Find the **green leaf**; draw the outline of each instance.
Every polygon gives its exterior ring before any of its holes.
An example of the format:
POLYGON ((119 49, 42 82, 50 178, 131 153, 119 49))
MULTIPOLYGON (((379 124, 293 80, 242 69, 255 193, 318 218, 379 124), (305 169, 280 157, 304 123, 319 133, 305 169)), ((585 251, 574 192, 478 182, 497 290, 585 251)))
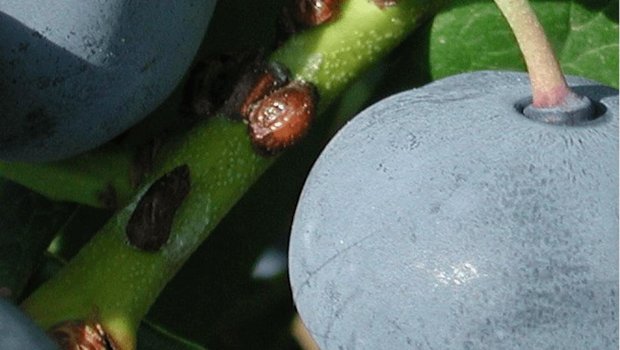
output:
POLYGON ((6 180, 0 179, 0 295, 5 295, 15 300, 19 299, 21 293, 33 271, 40 261, 40 257, 54 236, 75 210, 76 204, 54 202, 21 186, 6 180))
MULTIPOLYGON (((455 1, 453 6, 436 16, 431 29, 429 48, 430 69, 432 77, 436 79, 467 71, 488 69, 525 70, 523 60, 515 39, 507 23, 493 1, 455 1)), ((598 0, 592 1, 580 0, 578 1, 533 1, 532 4, 557 54, 565 74, 582 76, 618 88, 618 0, 598 0)))

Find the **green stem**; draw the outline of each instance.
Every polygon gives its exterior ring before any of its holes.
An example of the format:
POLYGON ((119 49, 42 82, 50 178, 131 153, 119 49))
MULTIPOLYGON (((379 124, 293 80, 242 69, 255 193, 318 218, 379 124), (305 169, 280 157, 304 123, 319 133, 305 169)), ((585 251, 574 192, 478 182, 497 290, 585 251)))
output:
POLYGON ((542 108, 560 105, 571 92, 566 82, 558 61, 540 23, 527 0, 495 0, 496 4, 507 20, 513 31, 525 60, 532 87, 533 106, 542 108))
MULTIPOLYGON (((191 190, 175 217, 170 238, 163 248, 153 253, 139 251, 128 244, 125 235, 126 224, 140 197, 149 186, 143 186, 125 208, 121 209, 59 274, 32 294, 22 305, 45 329, 64 320, 97 319, 106 331, 122 349, 134 349, 138 324, 165 285, 190 255, 208 235, 223 216, 274 160, 256 154, 249 141, 245 125, 219 116, 197 126, 181 138, 170 141, 165 145, 153 178, 149 182, 182 164, 188 164, 191 176, 191 190)), ((420 23, 422 16, 430 14, 438 5, 437 1, 408 0, 386 10, 379 10, 373 3, 366 0, 350 0, 343 7, 339 21, 303 33, 293 38, 273 55, 272 59, 289 67, 295 76, 314 83, 319 91, 322 109, 339 94, 354 77, 390 50, 420 23)))
POLYGON ((442 1, 403 1, 396 7, 380 10, 373 4, 361 4, 359 0, 352 0, 345 3, 339 19, 327 27, 320 27, 293 38, 272 55, 272 59, 286 65, 294 74, 295 78, 313 82, 319 90, 322 107, 328 106, 357 75, 403 39, 420 21, 423 16, 428 16, 431 9, 438 8, 442 1))
POLYGON ((51 199, 58 201, 69 201, 100 208, 107 208, 126 203, 131 197, 134 190, 131 185, 131 152, 112 147, 106 148, 87 153, 67 160, 48 163, 36 163, 0 162, 0 175, 5 178, 21 184, 51 199))

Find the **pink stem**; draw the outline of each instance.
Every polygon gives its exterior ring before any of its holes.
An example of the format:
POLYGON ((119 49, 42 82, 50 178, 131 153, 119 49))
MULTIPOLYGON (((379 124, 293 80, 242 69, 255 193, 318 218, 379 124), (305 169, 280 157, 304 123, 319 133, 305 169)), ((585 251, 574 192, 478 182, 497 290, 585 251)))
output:
POLYGON ((533 103, 534 107, 544 108, 562 105, 568 96, 573 94, 566 82, 557 59, 540 23, 527 0, 495 0, 496 4, 507 20, 512 29, 524 57, 529 74, 532 88, 533 103))

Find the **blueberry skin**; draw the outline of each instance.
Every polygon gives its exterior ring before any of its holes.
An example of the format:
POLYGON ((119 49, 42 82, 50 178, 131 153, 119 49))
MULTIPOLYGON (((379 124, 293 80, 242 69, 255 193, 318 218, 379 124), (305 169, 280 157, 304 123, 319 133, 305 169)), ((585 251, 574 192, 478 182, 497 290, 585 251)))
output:
POLYGON ((59 349, 45 333, 19 309, 9 302, 0 297, 0 349, 7 350, 55 350, 59 349))
POLYGON ((568 78, 576 91, 600 102, 599 108, 607 110, 601 117, 577 126, 551 125, 525 118, 514 106, 530 95, 529 79, 522 73, 484 71, 451 77, 386 99, 365 110, 339 132, 322 153, 306 181, 294 219, 289 254, 289 269, 294 298, 302 319, 322 349, 618 349, 618 91, 584 79, 568 78))
POLYGON ((0 0, 0 159, 10 161, 47 161, 65 158, 98 146, 119 134, 154 110, 171 92, 185 73, 203 38, 215 4, 216 0, 149 1, 109 0, 105 1, 57 0, 0 0))

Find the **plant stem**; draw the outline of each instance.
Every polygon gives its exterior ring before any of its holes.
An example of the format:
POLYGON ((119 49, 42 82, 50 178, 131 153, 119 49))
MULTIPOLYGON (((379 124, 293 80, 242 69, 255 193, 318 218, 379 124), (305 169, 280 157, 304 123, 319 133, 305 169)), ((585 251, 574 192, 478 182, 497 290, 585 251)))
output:
MULTIPOLYGON (((45 329, 65 320, 83 320, 95 318, 120 349, 135 349, 135 334, 139 323, 164 286, 233 205, 274 160, 256 154, 249 141, 245 125, 220 116, 198 125, 181 138, 173 139, 164 146, 153 177, 142 187, 125 208, 121 209, 60 273, 36 291, 24 302, 23 306, 45 329), (153 254, 130 247, 125 236, 125 227, 138 201, 153 180, 182 164, 189 165, 191 177, 191 191, 175 215, 170 238, 163 248, 153 254)), ((427 15, 437 8, 439 1, 401 0, 397 6, 382 11, 368 0, 350 0, 344 4, 339 21, 310 30, 292 38, 273 55, 272 59, 289 67, 295 76, 315 84, 321 97, 321 110, 338 95, 355 76, 390 50, 420 23, 423 15, 427 15)))
POLYGON ((16 182, 53 200, 75 202, 94 207, 104 208, 126 203, 132 195, 134 190, 131 185, 131 152, 114 147, 106 147, 76 157, 61 161, 45 163, 0 162, 0 175, 5 178, 16 182))
POLYGON ((527 0, 495 0, 496 4, 508 22, 513 31, 525 60, 531 83, 534 107, 544 108, 557 106, 562 104, 568 96, 572 94, 563 75, 558 61, 539 21, 527 0))

